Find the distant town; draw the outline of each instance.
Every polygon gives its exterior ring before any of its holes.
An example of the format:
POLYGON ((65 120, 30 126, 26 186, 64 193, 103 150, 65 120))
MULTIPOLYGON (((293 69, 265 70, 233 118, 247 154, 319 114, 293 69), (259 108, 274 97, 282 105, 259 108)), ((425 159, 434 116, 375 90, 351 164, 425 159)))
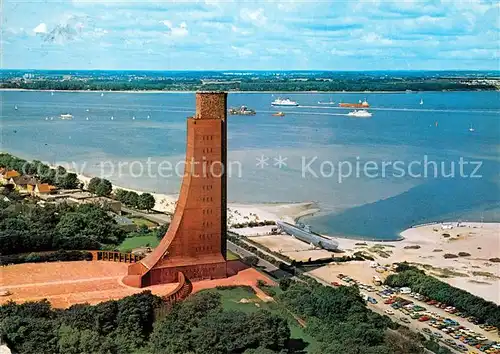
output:
POLYGON ((241 91, 285 91, 289 92, 316 91, 326 92, 333 91, 446 91, 469 90, 500 90, 500 74, 496 71, 377 71, 368 72, 314 71, 198 71, 116 71, 82 70, 3 70, 0 82, 0 89, 111 91, 185 91, 208 90, 241 91))

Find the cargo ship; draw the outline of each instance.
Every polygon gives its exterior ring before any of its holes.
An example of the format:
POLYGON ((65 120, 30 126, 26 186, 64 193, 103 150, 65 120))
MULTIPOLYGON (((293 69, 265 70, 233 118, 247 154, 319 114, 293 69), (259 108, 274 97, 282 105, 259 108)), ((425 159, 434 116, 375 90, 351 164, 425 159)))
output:
POLYGON ((309 226, 300 223, 296 226, 286 222, 280 221, 276 221, 276 223, 281 230, 290 235, 302 241, 313 245, 320 248, 331 251, 336 251, 339 245, 338 242, 332 239, 325 237, 310 230, 309 226))
POLYGON ((369 106, 368 101, 367 103, 366 99, 362 102, 360 99, 358 103, 339 103, 340 108, 341 107, 352 108, 368 108, 369 106))
POLYGON ((232 115, 254 115, 256 114, 255 110, 251 109, 248 109, 247 106, 242 106, 239 108, 230 108, 229 110, 229 114, 232 115))

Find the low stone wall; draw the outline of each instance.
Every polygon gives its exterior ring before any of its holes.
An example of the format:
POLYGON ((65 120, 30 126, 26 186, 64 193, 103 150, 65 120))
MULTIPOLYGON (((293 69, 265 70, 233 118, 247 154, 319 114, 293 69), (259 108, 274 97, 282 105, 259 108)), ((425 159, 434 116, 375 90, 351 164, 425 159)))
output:
POLYGON ((185 276, 182 272, 178 272, 178 284, 176 288, 170 293, 164 296, 163 298, 166 302, 171 303, 183 300, 184 299, 191 293, 192 289, 192 285, 190 281, 185 276))
POLYGON ((125 253, 114 251, 103 251, 97 250, 99 251, 89 251, 92 255, 92 261, 97 261, 101 260, 104 261, 108 261, 128 263, 133 263, 137 262, 143 258, 143 257, 135 255, 131 253, 125 253))

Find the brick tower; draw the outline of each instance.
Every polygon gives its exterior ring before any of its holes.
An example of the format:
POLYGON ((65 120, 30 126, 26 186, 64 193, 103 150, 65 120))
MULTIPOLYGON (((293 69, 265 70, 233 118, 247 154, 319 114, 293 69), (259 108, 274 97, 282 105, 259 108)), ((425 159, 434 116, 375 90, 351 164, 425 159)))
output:
POLYGON ((198 92, 196 96, 196 115, 187 119, 187 143, 185 169, 180 193, 175 212, 170 227, 158 246, 146 257, 140 261, 129 266, 127 276, 122 280, 126 285, 137 287, 144 287, 157 284, 177 282, 178 272, 183 272, 186 277, 191 280, 222 278, 226 277, 226 221, 227 217, 226 182, 227 138, 226 134, 227 104, 227 93, 209 92, 198 92))

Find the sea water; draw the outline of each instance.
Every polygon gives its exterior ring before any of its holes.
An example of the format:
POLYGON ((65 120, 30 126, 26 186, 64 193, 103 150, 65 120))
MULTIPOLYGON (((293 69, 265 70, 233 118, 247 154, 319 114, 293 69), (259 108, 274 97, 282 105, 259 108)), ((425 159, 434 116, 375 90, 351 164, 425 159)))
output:
MULTIPOLYGON (((256 116, 228 116, 229 169, 228 200, 235 202, 317 202, 322 212, 303 219, 316 231, 339 236, 382 239, 396 239, 400 231, 412 225, 431 221, 452 220, 500 221, 499 183, 500 167, 500 92, 357 93, 231 93, 228 97, 229 106, 246 106, 257 111, 256 116), (357 102, 366 99, 370 105, 371 118, 353 118, 346 115, 351 109, 338 108, 338 102, 357 102), (296 99, 300 107, 272 107, 270 103, 278 97, 296 99), (463 166, 465 177, 459 175, 459 161, 468 163, 463 166), (394 167, 397 160, 403 168, 405 175, 394 167), (271 116, 278 111, 285 111, 285 117, 271 116), (470 176, 478 163, 480 167, 474 178, 470 176), (433 167, 434 161, 440 171, 436 177, 433 167), (453 164, 455 169, 454 176, 449 177, 453 164), (424 177, 424 161, 428 167, 424 177), (333 101, 334 105, 318 104, 333 101)), ((73 163, 78 172, 90 175, 103 175, 116 184, 141 190, 176 194, 181 180, 169 166, 182 173, 185 148, 186 118, 194 113, 194 93, 141 93, 55 92, 2 91, 1 142, 2 150, 27 159, 37 159, 52 163, 73 163), (60 120, 59 116, 66 113, 73 114, 73 120, 60 120)))

